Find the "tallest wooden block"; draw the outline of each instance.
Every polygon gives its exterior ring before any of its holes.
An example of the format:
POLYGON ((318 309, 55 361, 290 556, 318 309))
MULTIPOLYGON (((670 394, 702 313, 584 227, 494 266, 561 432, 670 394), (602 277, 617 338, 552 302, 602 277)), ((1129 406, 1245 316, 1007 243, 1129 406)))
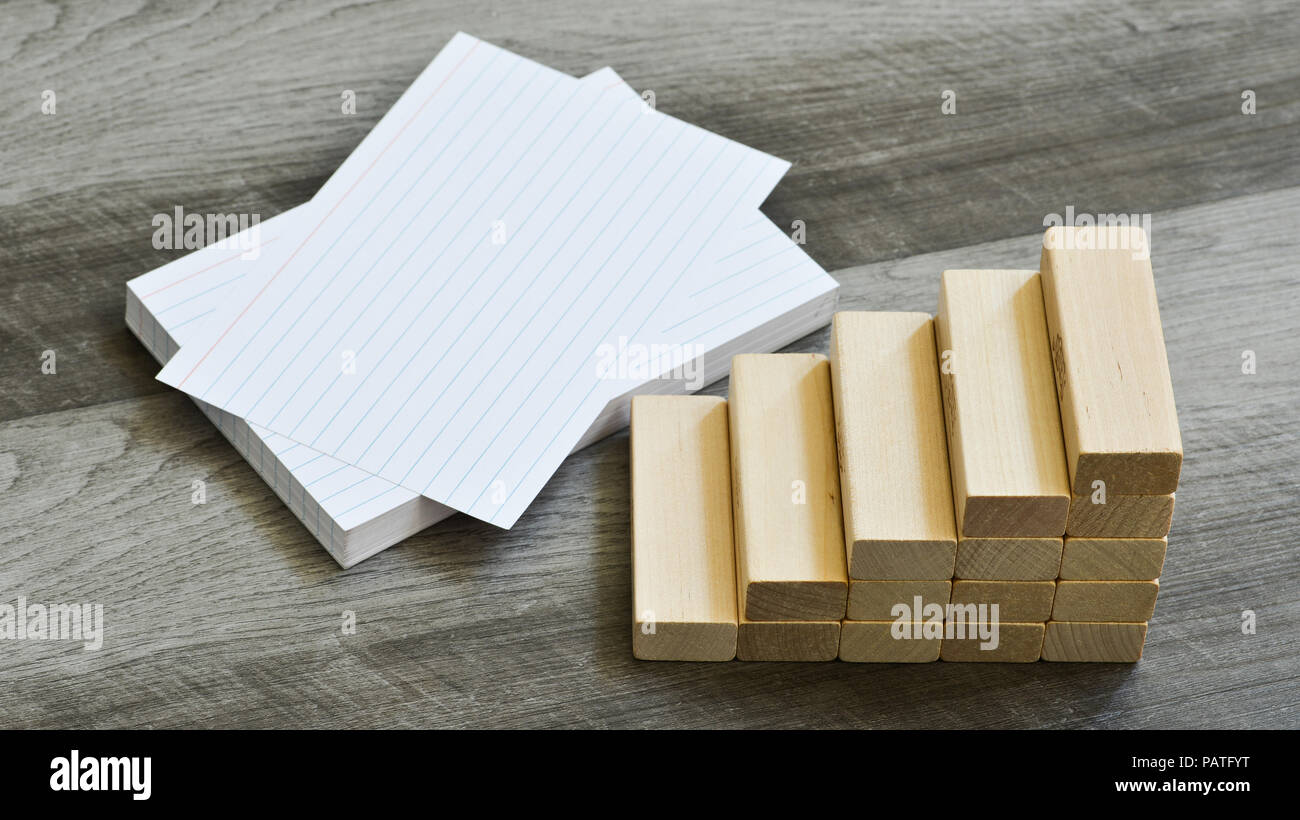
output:
POLYGON ((1096 227, 1052 227, 1046 232, 1040 267, 1067 458, 1073 492, 1079 495, 1092 494, 1096 480, 1104 481, 1107 493, 1166 495, 1176 491, 1182 458, 1181 440, 1145 231, 1135 227, 1100 226, 1096 227))

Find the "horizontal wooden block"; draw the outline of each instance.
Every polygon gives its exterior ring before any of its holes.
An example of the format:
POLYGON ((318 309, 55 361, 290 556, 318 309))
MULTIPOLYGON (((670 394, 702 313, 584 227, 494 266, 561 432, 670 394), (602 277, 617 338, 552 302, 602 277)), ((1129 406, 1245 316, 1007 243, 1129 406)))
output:
POLYGON ((1147 623, 1110 623, 1049 621, 1046 626, 1042 655, 1043 661, 1066 662, 1136 662, 1141 658, 1148 627, 1147 623))
POLYGON ((842 619, 846 610, 847 584, 829 364, 824 356, 809 354, 736 355, 732 363, 729 399, 734 516, 740 608, 745 618, 752 621, 796 620, 815 621, 842 619))
POLYGON ((1070 536, 1093 537, 1131 537, 1160 538, 1166 536, 1170 530, 1175 501, 1175 495, 1119 495, 1107 493, 1105 503, 1093 503, 1093 496, 1073 496, 1066 530, 1070 536))
POLYGON ((942 638, 925 637, 923 625, 915 623, 908 623, 897 629, 894 621, 863 621, 847 620, 842 623, 839 653, 840 660, 849 662, 910 663, 924 663, 939 660, 942 638), (899 637, 900 631, 908 637, 899 637), (914 636, 919 633, 923 635, 919 638, 914 636))
POLYGON ((1076 496, 1091 493, 1094 480, 1105 481, 1109 493, 1168 495, 1176 491, 1182 460, 1182 445, 1175 405, 1146 234, 1141 228, 1124 226, 1068 227, 1050 227, 1045 235, 1040 267, 1071 485, 1076 496))
POLYGON ((749 621, 742 616, 739 625, 736 659, 744 661, 793 661, 804 662, 833 660, 838 656, 841 631, 841 621, 810 622, 804 621, 749 621))
POLYGON ((1062 538, 981 538, 967 537, 959 526, 954 578, 976 580, 1055 580, 1058 576, 1061 562, 1062 538))
POLYGON ((958 580, 953 582, 951 603, 955 605, 998 605, 997 618, 1004 622, 1045 622, 1051 614, 1057 582, 1051 581, 958 580))
POLYGON ((956 548, 956 534, 932 322, 926 313, 839 312, 833 319, 831 338, 832 379, 839 450, 849 577, 864 580, 947 580, 952 577, 956 548))
POLYGON ((1161 575, 1167 548, 1167 538, 1091 538, 1065 537, 1059 578, 1063 580, 1155 580, 1161 575))
POLYGON ((1025 623, 1001 622, 996 625, 997 646, 987 649, 981 648, 987 641, 968 631, 964 637, 952 637, 946 635, 943 641, 940 656, 942 660, 950 662, 1033 662, 1038 660, 1041 654, 1044 634, 1044 623, 1025 623))
POLYGON ((1064 533, 1070 497, 1068 476, 1039 273, 1027 270, 950 270, 943 272, 938 313, 934 320, 938 350, 953 494, 958 529, 968 537, 1059 537, 1064 533))
POLYGON ((942 610, 949 601, 951 593, 951 582, 930 580, 910 581, 864 581, 850 580, 847 615, 848 620, 865 621, 882 621, 898 619, 893 608, 900 604, 907 606, 912 618, 922 619, 926 605, 937 604, 942 610), (917 596, 921 599, 919 607, 916 601, 917 596))
POLYGON ((735 657, 737 636, 737 594, 731 513, 731 488, 727 407, 723 398, 697 396, 638 396, 632 400, 630 443, 632 515, 633 655, 642 660, 725 661, 735 657))
POLYGON ((1062 621, 1103 622, 1147 622, 1153 614, 1159 589, 1159 581, 1060 581, 1057 586, 1057 592, 1051 615, 1051 620, 1062 621))

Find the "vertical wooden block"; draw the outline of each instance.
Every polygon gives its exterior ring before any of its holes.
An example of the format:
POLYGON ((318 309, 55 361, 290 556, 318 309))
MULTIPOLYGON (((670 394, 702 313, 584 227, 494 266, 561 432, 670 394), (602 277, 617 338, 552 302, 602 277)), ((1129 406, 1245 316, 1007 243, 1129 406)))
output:
POLYGON ((924 663, 938 660, 943 638, 927 637, 923 634, 919 638, 914 635, 922 631, 917 623, 906 624, 902 627, 909 637, 899 637, 893 621, 861 621, 845 620, 842 626, 839 653, 840 660, 848 662, 911 663, 924 663))
POLYGON ((998 606, 998 619, 1004 622, 1045 622, 1052 613, 1054 597, 1056 593, 1056 581, 956 580, 953 584, 951 603, 960 606, 977 605, 998 606))
POLYGON ((1058 537, 1064 534, 1070 499, 1069 484, 1039 274, 1028 270, 950 270, 943 272, 939 306, 935 321, 954 502, 958 529, 968 537, 1058 537))
POLYGON ((838 440, 849 577, 866 580, 946 580, 952 577, 956 548, 956 534, 932 320, 924 313, 839 312, 833 319, 831 338, 832 379, 838 440))
POLYGON ((736 656, 737 614, 727 408, 724 399, 701 396, 638 396, 632 400, 630 444, 632 513, 633 615, 633 656, 645 660, 726 661, 736 656))
POLYGON ((1127 495, 1106 493, 1105 503, 1093 503, 1094 495, 1074 496, 1071 503, 1067 528, 1068 535, 1094 538, 1125 537, 1160 538, 1166 536, 1170 530, 1175 500, 1175 495, 1127 495))
POLYGON ((1055 580, 1059 573, 1063 544, 1061 538, 979 538, 966 536, 958 526, 958 541, 954 579, 979 580, 1034 581, 1055 580))
POLYGON ((1104 622, 1146 622, 1153 615, 1159 588, 1159 581, 1060 581, 1058 585, 1056 597, 1052 610, 1051 619, 1057 621, 1104 622))
POLYGON ((1065 537, 1060 574, 1062 580, 1154 580, 1160 577, 1167 549, 1167 538, 1087 538, 1065 537))
POLYGON ((732 362, 730 390, 731 453, 739 601, 743 617, 749 621, 826 621, 842 619, 846 610, 847 586, 829 366, 824 356, 808 354, 737 355, 732 362))
POLYGON ((736 658, 743 661, 788 661, 809 662, 834 660, 839 652, 841 621, 771 621, 761 622, 751 621, 740 615, 736 658))
POLYGON ((864 581, 851 580, 846 618, 850 620, 863 621, 891 621, 897 618, 893 608, 900 604, 906 605, 913 618, 921 619, 926 605, 937 604, 942 610, 950 600, 952 582, 931 580, 911 581, 864 581))
POLYGON ((1141 658, 1148 627, 1147 623, 1130 623, 1060 622, 1052 621, 1047 624, 1042 653, 1042 660, 1058 662, 1136 662, 1141 658))
POLYGON ((1071 485, 1076 496, 1091 493, 1094 480, 1103 480, 1110 494, 1168 495, 1176 491, 1182 459, 1182 447, 1146 234, 1138 227, 1099 226, 1095 227, 1052 227, 1046 232, 1040 267, 1071 485))
POLYGON ((1024 623, 1000 622, 996 627, 997 645, 991 648, 981 648, 986 642, 978 635, 967 632, 964 638, 945 634, 940 655, 942 660, 950 662, 1034 662, 1040 658, 1044 635, 1044 623, 1024 623))

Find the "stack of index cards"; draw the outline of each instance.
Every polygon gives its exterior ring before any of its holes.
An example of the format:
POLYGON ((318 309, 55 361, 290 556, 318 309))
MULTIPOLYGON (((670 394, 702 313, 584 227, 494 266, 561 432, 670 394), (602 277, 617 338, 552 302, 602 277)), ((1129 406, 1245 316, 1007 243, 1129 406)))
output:
POLYGON ((726 375, 733 353, 774 350, 826 324, 834 308, 836 283, 758 209, 789 164, 654 111, 608 68, 577 80, 458 33, 311 201, 218 245, 198 251, 128 283, 127 323, 165 367, 158 378, 189 393, 342 566, 350 566, 458 510, 506 528, 513 525, 567 454, 625 426, 632 394, 690 392, 726 375))

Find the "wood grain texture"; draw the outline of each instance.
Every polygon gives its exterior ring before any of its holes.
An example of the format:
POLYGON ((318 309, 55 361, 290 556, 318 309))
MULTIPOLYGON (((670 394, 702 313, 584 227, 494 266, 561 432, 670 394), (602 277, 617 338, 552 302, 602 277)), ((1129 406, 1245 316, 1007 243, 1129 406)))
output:
POLYGON ((938 350, 954 504, 959 530, 965 537, 1059 537, 1064 534, 1069 505, 1069 480, 1038 272, 1023 270, 945 270, 941 279, 939 305, 934 321, 938 350))
POLYGON ((845 613, 847 590, 829 366, 825 356, 805 354, 747 354, 733 357, 729 402, 733 498, 739 598, 742 614, 750 621, 796 620, 809 621, 841 620, 845 613))
POLYGON ((893 610, 899 604, 906 605, 915 618, 920 618, 926 606, 936 604, 942 608, 949 602, 951 594, 951 582, 930 580, 920 581, 864 581, 850 580, 846 619, 861 621, 878 621, 893 620, 898 617, 893 610), (921 598, 919 607, 915 600, 921 598))
POLYGON ((1072 489, 1077 496, 1091 493, 1102 480, 1108 493, 1166 495, 1176 491, 1182 459, 1182 444, 1152 269, 1150 240, 1141 227, 1108 225, 1091 227, 1051 227, 1044 236, 1040 268, 1072 489))
POLYGON ((1063 543, 1061 538, 966 538, 959 532, 954 574, 954 579, 987 580, 1017 580, 1021 581, 1050 580, 1057 578, 1060 570, 1063 543))
POLYGON ((951 603, 962 606, 977 605, 998 606, 997 618, 1005 622, 1045 622, 1052 613, 1056 581, 955 580, 953 584, 951 603))
MULTIPOLYGON (((0 723, 7 727, 375 727, 1300 728, 1293 638, 1300 630, 1294 366, 1300 357, 1293 306, 1300 176, 1300 21, 1291 2, 1050 2, 1034 15, 1007 1, 954 5, 812 3, 793 21, 787 3, 461 3, 232 0, 217 7, 20 1, 4 5, 0 110, 7 170, 0 185, 0 529, 0 591, 49 600, 103 602, 109 631, 99 653, 52 642, 16 642, 0 653, 0 723), (155 365, 121 323, 123 282, 179 254, 151 248, 151 215, 172 209, 273 214, 306 200, 458 28, 578 75, 610 63, 638 89, 655 89, 659 108, 795 162, 763 209, 783 226, 804 219, 811 255, 839 278, 844 310, 932 311, 944 268, 1034 268, 1046 211, 1152 212, 1157 288, 1185 450, 1178 521, 1162 578, 1164 588, 1141 665, 638 664, 628 651, 630 505, 627 443, 616 437, 568 460, 536 503, 509 533, 457 516, 343 573, 194 407, 153 380, 155 365), (58 349, 59 375, 39 377, 39 353, 58 349), (58 90, 58 116, 39 114, 40 90, 58 90), (358 115, 339 116, 339 92, 357 90, 358 115), (1258 92, 1259 115, 1241 115, 1241 89, 1258 92), (1014 692, 1015 708, 988 709, 990 692, 1014 692), (189 504, 192 479, 207 480, 208 504, 189 504), (958 115, 940 115, 941 90, 957 92, 958 115), (1240 611, 1259 613, 1258 634, 1241 635, 1240 611), (341 611, 357 613, 356 635, 340 634, 341 611), (1258 373, 1241 373, 1243 350, 1258 354, 1258 373)), ((788 349, 826 353, 825 330, 788 349)))
POLYGON ((849 577, 866 580, 951 579, 955 559, 956 535, 932 321, 928 314, 895 312, 838 312, 833 319, 831 333, 831 365, 849 577))
POLYGON ((1072 536, 1102 538, 1122 538, 1126 537, 1157 538, 1165 537, 1170 532, 1175 504, 1175 495, 1120 495, 1107 493, 1105 503, 1093 503, 1092 496, 1072 496, 1066 532, 1072 536))
POLYGON ((1111 662, 1134 663, 1141 659, 1149 625, 1145 623, 1107 623, 1061 622, 1052 621, 1047 623, 1041 657, 1045 661, 1087 662, 1111 662))
POLYGON ((632 498, 633 655, 642 660, 725 661, 735 657, 737 628, 737 593, 733 539, 728 425, 726 401, 713 396, 637 396, 631 402, 630 455, 630 490, 632 498))
POLYGON ((985 640, 968 632, 964 637, 947 637, 943 640, 940 657, 947 662, 1030 663, 1040 659, 1044 633, 1044 623, 1026 623, 1002 622, 997 625, 997 645, 982 649, 985 640))
POLYGON ((1059 577, 1063 580, 1154 580, 1160 576, 1165 561, 1168 538, 1091 538, 1065 537, 1059 577))
POLYGON ((790 662, 822 662, 834 660, 838 656, 841 630, 841 621, 751 621, 742 615, 740 619, 736 659, 742 661, 790 662))
POLYGON ((1052 608, 1051 619, 1059 621, 1100 622, 1147 622, 1154 613, 1160 586, 1159 580, 1151 581, 1062 581, 1058 583, 1055 602, 1052 608))
MULTIPOLYGON (((839 652, 839 660, 855 663, 925 663, 939 660, 942 638, 914 637, 903 639, 894 635, 894 621, 863 621, 845 620, 842 625, 839 652)), ((916 631, 916 623, 904 626, 910 636, 916 631)))

